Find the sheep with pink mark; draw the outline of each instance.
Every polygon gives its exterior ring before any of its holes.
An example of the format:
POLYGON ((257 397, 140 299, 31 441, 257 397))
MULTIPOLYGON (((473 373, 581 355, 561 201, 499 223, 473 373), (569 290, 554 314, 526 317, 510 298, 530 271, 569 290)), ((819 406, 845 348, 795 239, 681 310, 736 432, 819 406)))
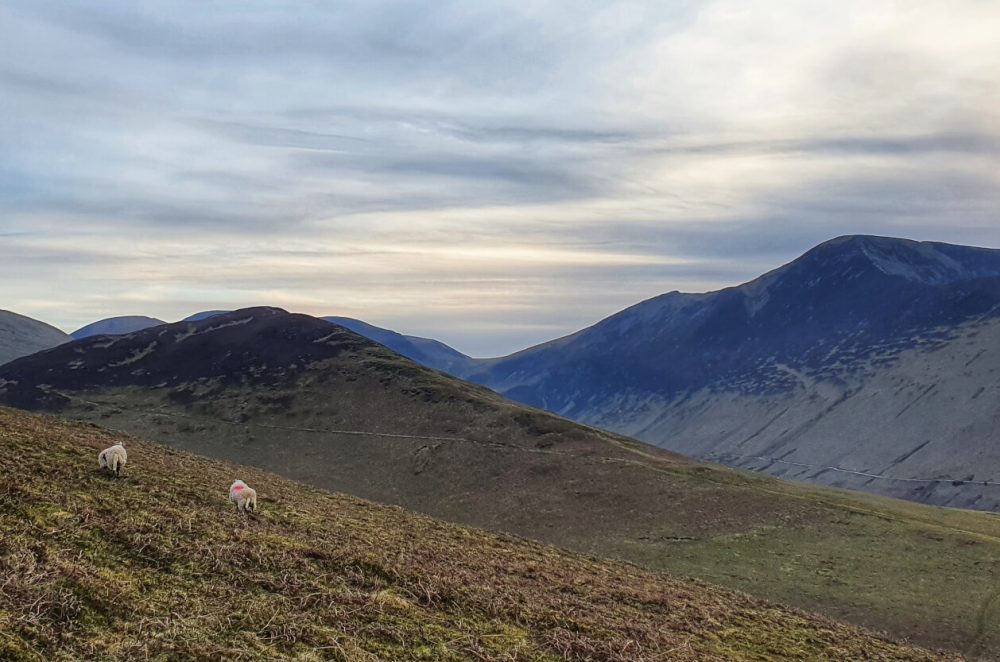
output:
POLYGON ((242 480, 235 480, 230 488, 229 495, 230 500, 235 503, 238 511, 242 513, 254 513, 257 509, 257 495, 255 490, 251 488, 242 480))

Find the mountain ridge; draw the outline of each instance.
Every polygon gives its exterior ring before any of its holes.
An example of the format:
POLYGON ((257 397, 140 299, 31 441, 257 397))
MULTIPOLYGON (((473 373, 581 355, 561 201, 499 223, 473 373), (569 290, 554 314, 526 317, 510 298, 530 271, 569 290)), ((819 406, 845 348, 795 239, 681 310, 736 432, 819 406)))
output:
POLYGON ((30 354, 48 349, 72 340, 70 336, 55 327, 35 319, 8 310, 0 310, 0 365, 30 354))
MULTIPOLYGON (((1000 491, 975 482, 1000 480, 1000 459, 983 463, 979 452, 964 442, 959 420, 948 428, 946 398, 999 400, 988 374, 997 359, 989 341, 1000 314, 1000 254, 998 250, 854 235, 827 241, 793 261, 744 284, 702 294, 666 293, 639 303, 569 336, 482 364, 466 376, 513 399, 686 454, 800 479, 880 492, 933 503, 988 509, 1000 508, 1000 491), (876 439, 877 415, 851 397, 861 392, 902 414, 906 430, 936 429, 944 435, 916 454, 906 455, 925 440, 890 436, 881 458, 868 451, 865 463, 853 467, 826 440, 838 438, 835 427, 819 425, 825 416, 846 412, 840 419, 858 440, 876 439), (900 472, 894 484, 818 469, 836 464, 865 473, 883 473, 886 466, 900 472), (934 385, 947 396, 928 398, 922 407, 903 411, 907 391, 925 391, 934 385), (899 385, 866 389, 882 375, 894 375, 899 385), (932 473, 934 456, 958 473, 932 473), (976 371, 979 383, 966 394, 967 371, 976 371), (872 421, 867 427, 848 424, 856 407, 858 420, 872 421), (938 479, 930 491, 916 479, 938 479), (970 482, 956 493, 950 481, 970 482), (938 373, 917 368, 922 360, 938 373), (907 456, 906 465, 892 460, 907 456)), ((978 405, 970 424, 987 429, 993 416, 978 405)), ((989 436, 976 442, 992 447, 996 440, 989 436)))
POLYGON ((145 316, 115 316, 96 321, 80 328, 70 334, 76 340, 96 335, 121 335, 148 328, 165 324, 163 320, 145 316))
POLYGON ((406 335, 353 318, 337 316, 325 316, 319 318, 349 329, 369 339, 379 343, 402 355, 426 366, 455 375, 464 374, 475 360, 453 348, 437 340, 410 335, 406 335))
MULTIPOLYGON (((404 334, 354 318, 341 316, 318 316, 317 318, 345 327, 398 353, 429 367, 456 375, 465 373, 474 360, 444 343, 437 340, 404 334)), ((200 321, 231 312, 224 310, 212 310, 196 313, 185 318, 181 321, 200 321)))

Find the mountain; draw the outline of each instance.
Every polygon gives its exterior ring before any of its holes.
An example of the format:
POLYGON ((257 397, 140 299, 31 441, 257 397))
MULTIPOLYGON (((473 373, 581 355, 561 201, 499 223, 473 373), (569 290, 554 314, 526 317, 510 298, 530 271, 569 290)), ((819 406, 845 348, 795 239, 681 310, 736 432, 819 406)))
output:
POLYGON ((931 503, 996 510, 1000 503, 1000 386, 1000 251, 945 244, 866 236, 847 236, 824 243, 789 264, 744 285, 704 294, 668 293, 633 306, 575 334, 504 358, 481 362, 468 378, 518 401, 690 455, 797 479, 867 490, 931 503))
POLYGON ((85 339, 7 364, 0 372, 0 402, 99 423, 181 449, 267 469, 318 487, 342 491, 472 526, 525 536, 588 554, 627 559, 649 568, 698 578, 932 646, 1000 656, 1000 601, 995 600, 1000 571, 1000 520, 983 513, 934 508, 875 496, 793 483, 695 461, 505 400, 495 393, 426 368, 340 326, 271 308, 254 308, 193 322, 170 324, 122 336, 85 339))
POLYGON ((100 335, 123 335, 166 323, 162 320, 144 316, 118 316, 100 320, 87 325, 69 334, 75 339, 80 339, 100 335))
POLYGON ((20 357, 51 348, 71 340, 70 336, 56 328, 34 319, 5 310, 0 310, 0 365, 20 357))
MULTIPOLYGON (((473 359, 438 341, 421 337, 404 335, 394 331, 376 326, 354 318, 337 316, 325 316, 320 319, 336 324, 387 347, 395 352, 424 365, 453 375, 460 376, 467 372, 474 363, 473 359)), ((199 321, 223 314, 230 311, 215 310, 196 313, 182 321, 199 321)))
POLYGON ((83 424, 72 424, 0 408, 0 469, 5 477, 0 525, 0 562, 7 571, 0 597, 0 659, 246 659, 537 660, 541 659, 662 660, 759 660, 765 650, 769 659, 959 660, 892 641, 883 636, 697 582, 650 572, 625 564, 585 557, 522 539, 469 529, 338 494, 323 493, 261 471, 174 451, 83 424), (250 519, 237 514, 227 499, 228 484, 238 475, 258 489, 260 511, 250 519), (121 481, 96 468, 96 452, 118 441, 127 444, 130 462, 121 481))
POLYGON ((340 325, 387 347, 395 352, 424 365, 454 375, 461 375, 468 371, 474 360, 443 343, 436 340, 413 336, 403 335, 394 331, 378 327, 356 319, 345 317, 328 316, 320 318, 329 322, 340 325))
POLYGON ((206 311, 202 311, 191 315, 185 318, 181 321, 199 321, 231 312, 227 310, 210 310, 206 311))

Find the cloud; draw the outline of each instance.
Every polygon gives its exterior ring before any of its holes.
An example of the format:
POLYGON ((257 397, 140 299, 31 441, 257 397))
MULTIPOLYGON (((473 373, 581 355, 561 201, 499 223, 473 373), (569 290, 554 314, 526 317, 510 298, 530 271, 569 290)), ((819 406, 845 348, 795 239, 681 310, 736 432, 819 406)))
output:
POLYGON ((444 340, 475 354, 500 354, 574 330, 639 300, 673 289, 706 290, 745 281, 835 235, 858 232, 999 246, 1000 64, 995 45, 1000 9, 986 0, 795 2, 791 0, 639 2, 418 3, 412 0, 227 4, 175 1, 155 3, 12 0, 0 9, 0 290, 3 306, 70 328, 123 312, 177 319, 197 310, 266 303, 317 314, 341 314, 444 340))

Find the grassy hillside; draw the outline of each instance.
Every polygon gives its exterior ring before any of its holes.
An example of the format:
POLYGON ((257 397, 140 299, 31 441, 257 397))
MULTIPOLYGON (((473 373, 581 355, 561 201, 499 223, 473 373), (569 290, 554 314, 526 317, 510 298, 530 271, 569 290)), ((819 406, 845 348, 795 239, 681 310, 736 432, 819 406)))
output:
POLYGON ((92 426, 0 409, 0 577, 0 659, 275 658, 366 660, 561 660, 737 660, 790 659, 927 660, 944 658, 846 626, 693 581, 672 579, 629 565, 583 557, 532 542, 468 529, 341 495, 324 493, 263 473, 129 439, 130 464, 121 482, 96 469, 95 452, 121 438, 92 426), (262 511, 252 520, 236 515, 225 497, 228 484, 236 476, 246 478, 260 492, 262 511))
POLYGON ((26 406, 57 406, 64 414, 117 428, 185 450, 261 467, 309 484, 401 506, 455 522, 525 536, 582 552, 634 561, 649 568, 698 578, 931 646, 961 651, 972 657, 1000 660, 1000 518, 989 514, 933 508, 883 498, 804 485, 692 461, 507 401, 494 393, 422 367, 325 321, 259 308, 193 324, 176 324, 110 340, 76 343, 8 365, 0 373, 0 400, 26 406))

